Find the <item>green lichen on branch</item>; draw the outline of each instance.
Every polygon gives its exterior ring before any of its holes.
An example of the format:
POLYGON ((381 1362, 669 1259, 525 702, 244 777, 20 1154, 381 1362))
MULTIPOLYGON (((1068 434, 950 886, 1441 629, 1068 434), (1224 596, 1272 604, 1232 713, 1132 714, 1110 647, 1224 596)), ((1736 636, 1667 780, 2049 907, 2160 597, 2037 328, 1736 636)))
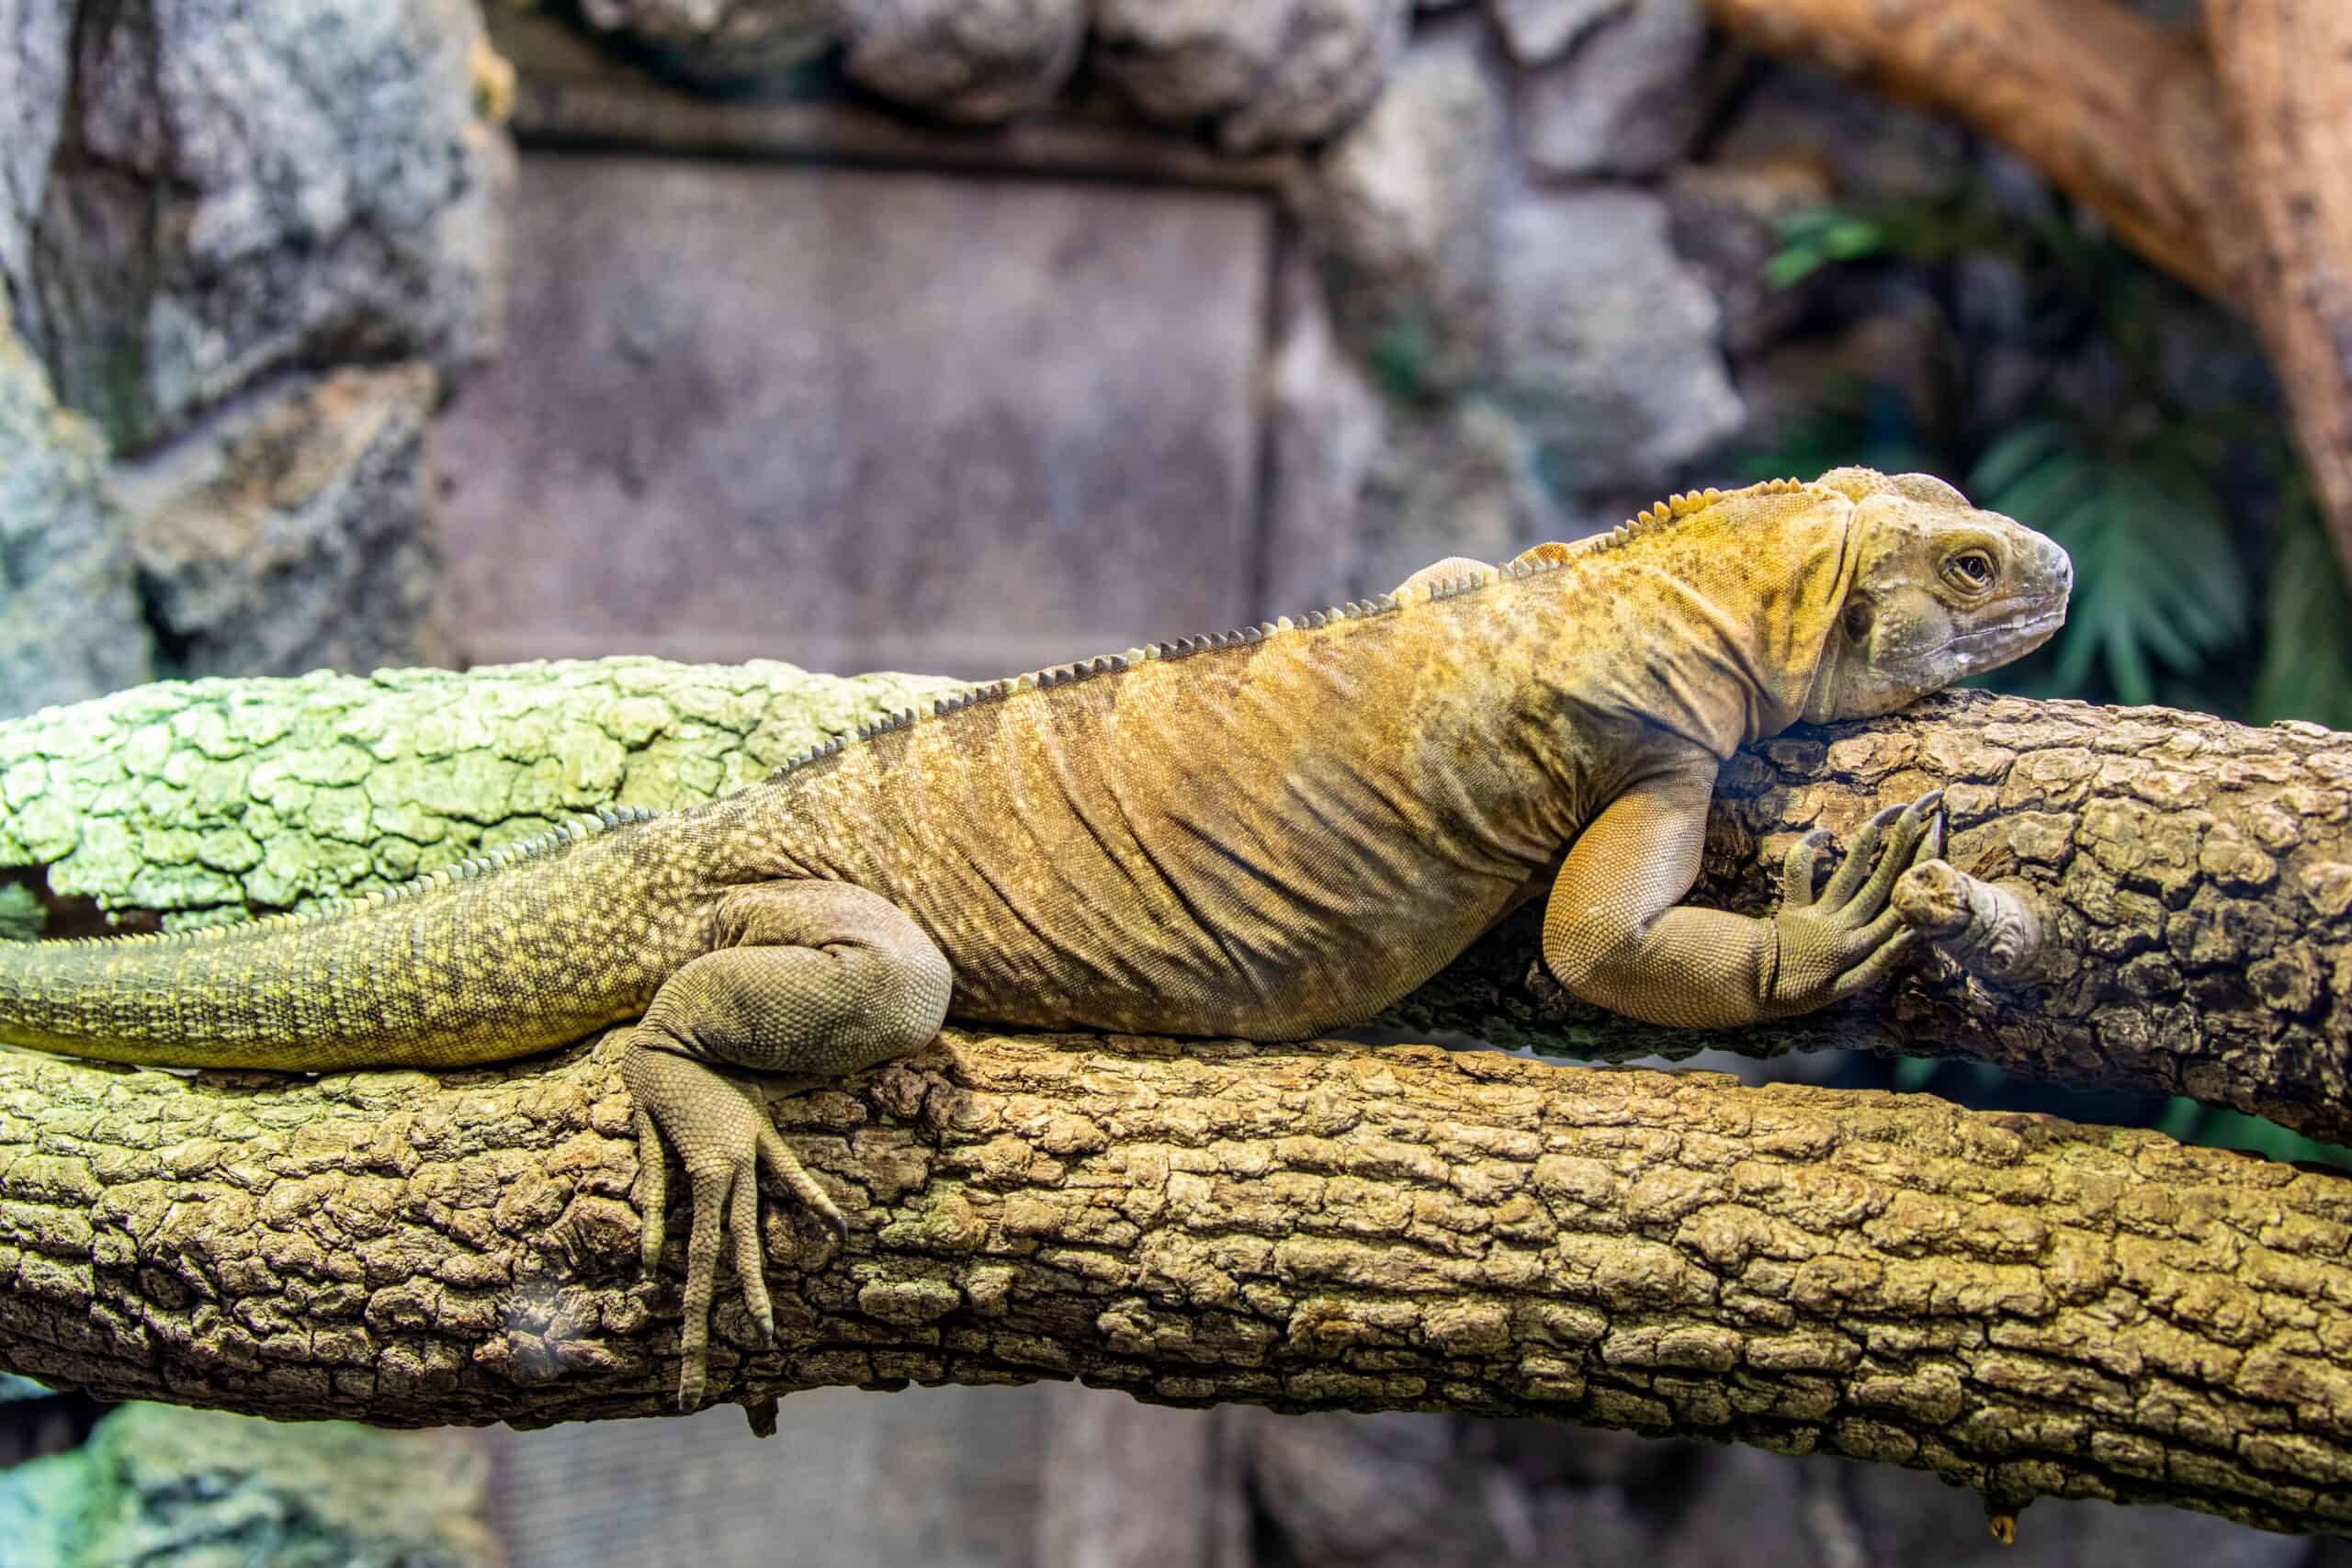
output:
MULTIPOLYGON (((1163 1401, 1526 1412, 1922 1465, 2012 1504, 2042 1493, 2178 1502, 2280 1529, 2345 1529, 2352 1516, 2352 1181, 2127 1134, 1962 1112, 1936 1101, 1576 1069, 1429 1049, 984 1037, 952 1031, 936 1048, 774 1108, 797 1151, 854 1216, 846 1248, 777 1210, 766 1219, 783 1346, 754 1355, 739 1309, 721 1307, 715 1386, 749 1403, 800 1386, 1080 1376, 1163 1401)), ((578 1051, 491 1072, 183 1078, 0 1052, 0 1368, 111 1395, 402 1425, 652 1413, 675 1376, 675 1292, 638 1277, 628 1101, 606 1058, 578 1051)), ((1758 908, 1787 839, 1941 784, 1955 812, 1953 857, 2039 899, 2052 953, 2040 986, 2015 995, 1933 966, 1867 1007, 1736 1037, 1671 1035, 1576 1013, 1531 967, 1532 942, 1506 925, 1398 1011, 1418 1025, 1609 1051, 1899 1042, 2078 1078, 2161 1082, 2324 1122, 2342 1096, 2347 738, 1971 694, 1746 752, 1725 772, 1702 895, 1758 908)), ((156 686, 0 726, 0 863, 42 867, 51 896, 198 920, 384 885, 607 801, 663 807, 709 796, 950 682, 613 662, 156 686)))
POLYGON ((502 666, 461 674, 435 670, 157 683, 0 725, 0 867, 45 867, 50 892, 110 910, 161 914, 170 925, 198 923, 385 887, 546 829, 560 818, 612 803, 665 809, 729 792, 780 765, 786 756, 959 683, 923 676, 830 677, 764 660, 738 666, 683 666, 644 658, 502 666))
MULTIPOLYGON (((761 1352, 729 1292, 714 1327, 713 1391, 750 1404, 804 1386, 1079 1378, 1163 1402, 1528 1414, 1921 1466, 2012 1506, 2044 1494, 2186 1504, 2278 1529, 2352 1529, 2352 1180, 2130 1133, 1964 1111, 1928 1097, 1740 1086, 1718 1075, 1557 1067, 1486 1052, 950 1033, 934 1048, 773 1107, 793 1146, 852 1217, 847 1245, 772 1204, 766 1223, 781 1345, 761 1352)), ((675 1384, 677 1245, 658 1287, 639 1277, 628 1100, 611 1055, 579 1051, 517 1072, 187 1080, 31 1055, 0 1055, 0 1365, 67 1387, 287 1416, 347 1416, 396 1426, 653 1415, 675 1384)))

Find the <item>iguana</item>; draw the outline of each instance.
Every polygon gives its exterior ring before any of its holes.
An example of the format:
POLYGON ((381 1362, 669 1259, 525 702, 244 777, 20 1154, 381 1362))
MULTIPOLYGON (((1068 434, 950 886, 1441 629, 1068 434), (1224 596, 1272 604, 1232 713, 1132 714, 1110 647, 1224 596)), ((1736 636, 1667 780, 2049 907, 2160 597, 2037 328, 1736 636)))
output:
POLYGON ((314 1071, 390 1066, 442 1068, 525 1056, 615 1027, 639 1145, 643 1266, 658 1269, 666 1218, 665 1139, 692 1185, 679 1398, 700 1399, 718 1260, 729 1252, 753 1325, 773 1340, 757 1203, 763 1169, 846 1235, 846 1218, 787 1149, 755 1093, 719 1068, 824 1078, 924 1045, 950 1015, 1000 1024, 1286 1040, 1365 1018, 1432 975, 1508 911, 1547 892, 1542 957, 1570 992, 1628 1015, 1677 1027, 1728 1027, 1823 1007, 1888 976, 1911 940, 1886 902, 1895 876, 1944 839, 1933 795, 1873 818, 1817 897, 1818 832, 1788 852, 1781 908, 1766 919, 1679 906, 1696 876, 1715 773, 1737 747, 1795 723, 1873 716, 2032 649, 2062 622, 2072 567, 2058 546, 1929 478, 1838 468, 1819 479, 1678 496, 1598 540, 1539 546, 1498 570, 1450 558, 1372 600, 1210 637, 1182 638, 968 689, 803 753, 760 784, 670 815, 613 810, 349 906, 210 930, 0 947, 0 1042, 119 1062, 314 1071))

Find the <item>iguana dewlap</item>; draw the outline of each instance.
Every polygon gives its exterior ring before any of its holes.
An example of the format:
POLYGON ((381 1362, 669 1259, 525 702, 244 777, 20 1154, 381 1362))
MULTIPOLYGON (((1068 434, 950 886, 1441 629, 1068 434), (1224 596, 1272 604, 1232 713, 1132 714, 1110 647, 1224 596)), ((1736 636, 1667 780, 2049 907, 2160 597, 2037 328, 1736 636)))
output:
POLYGON ((1737 747, 1796 722, 1872 716, 2031 649, 2061 623, 2072 570, 2057 546, 1928 478, 1840 469, 1820 479, 1676 498, 1601 540, 1537 547, 1501 570, 1442 561, 1379 600, 1209 637, 1182 639, 974 689, 816 750, 741 794, 661 818, 614 812, 349 907, 199 933, 16 946, 0 957, 0 1042, 149 1065, 321 1070, 372 1066, 437 1067, 519 1057, 625 1023, 623 1074, 638 1105, 649 1269, 662 1248, 665 1136, 693 1184, 681 1394, 700 1393, 709 1303, 724 1232, 753 1319, 769 1332, 754 1177, 762 1166, 838 1226, 841 1214, 789 1154, 761 1105, 713 1065, 806 1077, 844 1073, 930 1042, 947 1015, 1003 1023, 1283 1040, 1366 1017, 1426 979, 1518 902, 1548 892, 1543 956, 1570 991, 1622 1012, 1669 1025, 1729 1026, 1822 1007, 1890 973, 1908 940, 1884 902, 1895 875, 1941 840, 1925 802, 1872 826, 1816 900, 1813 840, 1792 852, 1784 907, 1767 919, 1679 906, 1696 875, 1714 773, 1737 747))

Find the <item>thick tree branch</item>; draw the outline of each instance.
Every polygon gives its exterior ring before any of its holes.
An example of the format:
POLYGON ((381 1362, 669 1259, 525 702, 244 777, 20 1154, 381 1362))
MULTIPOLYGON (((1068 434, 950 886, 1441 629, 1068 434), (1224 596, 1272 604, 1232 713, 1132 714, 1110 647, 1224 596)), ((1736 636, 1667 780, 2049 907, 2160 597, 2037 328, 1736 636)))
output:
POLYGON ((2196 38, 2159 25, 2116 0, 1707 0, 1717 25, 1770 52, 1811 60, 1897 98, 1948 112, 2018 154, 2054 185, 2099 215, 2152 261, 2206 292, 2244 300, 2233 253, 2242 248, 2251 209, 2234 179, 2213 73, 2196 38))
POLYGON ((2301 451, 2325 507, 2339 560, 2352 579, 2352 190, 2344 175, 2352 164, 2352 7, 2327 0, 2208 0, 2206 28, 2250 225, 2238 243, 2245 254, 2234 265, 2236 291, 2258 321, 2280 380, 2290 389, 2301 451))
MULTIPOLYGON (((1555 1067, 1486 1052, 950 1035, 917 1056, 775 1106, 794 1145, 853 1216, 849 1243, 781 1213, 768 1221, 782 1346, 755 1354, 731 1301, 718 1314, 714 1387, 750 1404, 801 1386, 1078 1377, 1163 1402, 1529 1413, 1928 1467, 2012 1507, 2041 1493, 2178 1502, 2278 1529, 2343 1529, 2352 1517, 2352 1180, 2130 1134, 1962 1111, 1933 1098, 1739 1086, 1719 1076, 1555 1067)), ((638 1279, 628 1103, 609 1057, 578 1053, 509 1072, 198 1081, 0 1053, 0 1365, 69 1386, 286 1416, 352 1416, 395 1425, 650 1415, 675 1383, 677 1247, 658 1289, 638 1279)))
MULTIPOLYGON (((2047 914, 2041 983, 1998 987, 1931 960, 1883 995, 1832 1014, 1728 1035, 1657 1031, 1575 1007, 1542 974, 1525 919, 1498 930, 1385 1021, 1408 1035, 1443 1032, 1614 1059, 1720 1046, 1757 1053, 1850 1045, 1972 1056, 2031 1077, 2177 1092, 2272 1117, 2320 1138, 2352 1139, 2352 737, 2305 727, 2256 728, 2164 709, 2120 710, 1969 694, 1939 698, 1882 721, 1792 735, 1742 755, 1724 774, 1702 899, 1755 912, 1770 908, 1780 852, 1815 825, 1845 835, 1879 807, 1943 786, 1953 816, 1952 863, 2033 889, 2047 914)), ((209 917, 329 891, 356 892, 463 858, 609 800, 667 808, 735 787, 785 756, 948 684, 914 676, 839 681, 774 663, 718 668, 620 660, 482 671, 155 685, 0 726, 0 865, 42 866, 53 896, 209 917)))
MULTIPOLYGON (((1742 1089, 1718 1077, 1562 1070, 1492 1053, 950 1036, 922 1055, 775 1107, 797 1149, 854 1213, 850 1244, 771 1214, 784 1348, 746 1359, 743 1319, 722 1309, 717 1386, 749 1404, 799 1385, 1079 1375, 1166 1401, 1520 1410, 1933 1467, 2010 1504, 2047 1492, 2176 1501, 2281 1528, 2338 1528, 2352 1515, 2352 1181, 2125 1134, 1964 1113, 1928 1099, 1742 1089)), ((637 1278, 627 1102, 606 1061, 578 1050, 559 1059, 471 1074, 175 1077, 0 1052, 0 1367, 110 1394, 404 1425, 647 1414, 674 1380, 675 1293, 637 1278)), ((2039 907, 2047 977, 2024 995, 1933 972, 1838 1017, 1736 1036, 1665 1035, 1567 1010, 1506 926, 1399 1011, 1408 1021, 1601 1050, 1902 1041, 2082 1079, 2175 1083, 2330 1128, 2346 1071, 2344 915, 2352 899, 2352 737, 1967 694, 1879 722, 1775 740, 1727 769, 1704 892, 1756 908, 1786 839, 1942 784, 1956 818, 1951 854, 2039 907)), ((78 899, 203 913, 407 875, 605 799, 663 807, 708 796, 937 682, 616 662, 155 686, 0 727, 0 862, 40 867, 58 919, 78 899)))
POLYGON ((1942 786, 1954 821, 1949 861, 2034 894, 2042 918, 2042 979, 2027 987, 1996 987, 1946 962, 1925 962, 1883 994, 1838 1012, 1720 1036, 1651 1030, 1577 1007, 1541 975, 1525 921, 1497 933, 1394 1011, 1391 1022, 1410 1031, 1460 1029, 1508 1043, 1617 1058, 1716 1045, 1757 1054, 1837 1044, 1976 1058, 2030 1078, 2183 1094, 2275 1119, 2321 1139, 2352 1143, 2352 735, 2299 724, 2256 728, 2173 710, 2106 708, 1963 693, 1931 700, 1885 719, 1790 735, 1742 754, 1724 774, 1701 899, 1754 911, 1770 908, 1772 869, 1797 832, 1820 825, 1844 837, 1878 807, 1942 786))

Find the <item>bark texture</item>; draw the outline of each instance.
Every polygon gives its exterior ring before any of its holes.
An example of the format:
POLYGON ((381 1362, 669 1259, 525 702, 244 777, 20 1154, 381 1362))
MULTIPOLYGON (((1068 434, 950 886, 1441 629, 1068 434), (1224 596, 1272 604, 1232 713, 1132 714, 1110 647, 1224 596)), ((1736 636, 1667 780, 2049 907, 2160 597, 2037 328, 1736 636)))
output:
POLYGON ((1525 924, 1501 929, 1394 1011, 1388 1022, 1414 1031, 1459 1030, 1506 1043, 1617 1058, 1717 1045, 1758 1055, 1831 1044, 1977 1058, 2030 1078, 2176 1093, 2269 1117, 2324 1141, 2352 1142, 2352 735, 2292 722, 2260 728, 2171 710, 2108 708, 1965 693, 1935 698, 1883 720, 1793 733, 1739 755, 1723 775, 1700 900, 1759 912, 1770 907, 1780 854, 1807 827, 1831 828, 1843 842, 1872 811, 1941 786, 1953 820, 1950 863, 2032 892, 2044 927, 2041 979, 1999 988, 1931 955, 1883 993, 1840 1010, 1720 1036, 1653 1030, 1578 1007, 1531 964, 1534 938, 1525 924))
MULTIPOLYGON (((1158 1401, 1534 1414, 1925 1466, 2012 1507, 2041 1493, 2177 1502, 2278 1529, 2339 1529, 2352 1518, 2352 1181, 2133 1134, 1965 1112, 1929 1098, 1739 1086, 1718 1076, 1555 1067, 1488 1053, 1325 1043, 1283 1047, 953 1034, 919 1056, 775 1106, 797 1150, 853 1214, 846 1251, 818 1226, 769 1215, 781 1348, 752 1354, 739 1309, 723 1305, 714 1337, 714 1388, 747 1404, 806 1385, 1080 1377, 1158 1401)), ((390 1425, 651 1415, 674 1382, 676 1247, 659 1289, 638 1279, 628 1100, 608 1058, 579 1051, 513 1074, 338 1076, 306 1085, 199 1081, 15 1055, 0 1069, 0 1364, 60 1384, 285 1416, 351 1416, 390 1425)))
POLYGON ((2290 390, 2301 451, 2326 511, 2340 563, 2352 575, 2352 189, 2344 174, 2352 164, 2352 10, 2338 0, 2207 0, 2206 30, 2247 212, 2247 227, 2236 243, 2246 254, 2234 265, 2239 297, 2259 323, 2279 378, 2290 390))
MULTIPOLYGON (((925 1054, 775 1107, 789 1138, 854 1216, 847 1249, 786 1212, 767 1217, 784 1346, 754 1357, 735 1305, 718 1314, 715 1387, 750 1405, 798 1386, 1080 1376, 1165 1402, 1515 1411, 1930 1467, 2011 1506, 2039 1493, 2167 1500, 2281 1529, 2340 1529, 2352 1512, 2352 1181, 2137 1134, 1962 1112, 1934 1100, 1740 1087, 1716 1077, 1599 1072, 1419 1048, 950 1035, 925 1054)), ((606 1059, 582 1052, 477 1074, 181 1077, 0 1052, 0 1368, 114 1395, 409 1425, 651 1414, 674 1379, 676 1247, 662 1285, 638 1278, 628 1102, 606 1059)), ((1788 839, 1942 784, 1954 816, 1953 861, 2025 889, 2042 907, 2044 979, 2018 994, 1934 966, 1864 1007, 1748 1036, 1672 1035, 1577 1013, 1539 976, 1523 932, 1501 929, 1389 1021, 1605 1052, 1900 1041, 2081 1079, 2174 1084, 2332 1128, 2346 1072, 2352 736, 1966 694, 1877 722, 1777 739, 1726 770, 1704 891, 1758 908, 1788 839)), ((707 796, 941 683, 630 661, 157 685, 0 726, 0 863, 38 868, 52 923, 89 923, 89 905, 198 919, 366 887, 461 857, 603 799, 664 807, 707 796)))

